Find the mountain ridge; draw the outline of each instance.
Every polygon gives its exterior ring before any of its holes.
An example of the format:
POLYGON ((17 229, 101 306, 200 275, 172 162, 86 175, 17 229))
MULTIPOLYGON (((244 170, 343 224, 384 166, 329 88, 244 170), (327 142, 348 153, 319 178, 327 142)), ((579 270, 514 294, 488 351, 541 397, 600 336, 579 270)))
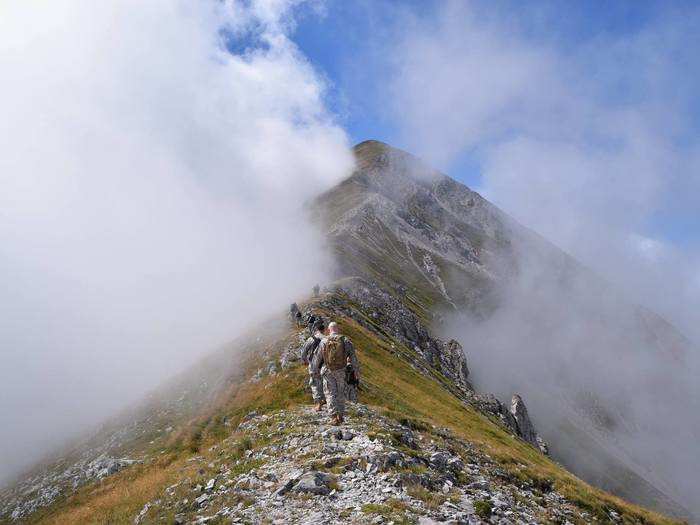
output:
MULTIPOLYGON (((308 511, 318 523, 442 522, 487 523, 533 522, 676 523, 673 519, 645 510, 586 484, 541 453, 537 440, 525 428, 523 404, 508 406, 493 396, 475 391, 470 382, 471 369, 460 344, 440 334, 447 313, 462 308, 483 319, 499 308, 498 278, 509 279, 518 267, 515 243, 533 241, 510 238, 519 225, 469 189, 413 160, 409 153, 394 154, 387 144, 370 141, 358 144, 358 169, 347 179, 317 198, 311 205, 312 216, 327 233, 328 244, 338 262, 335 282, 326 284, 320 296, 298 300, 303 315, 315 314, 336 320, 355 343, 363 370, 362 404, 352 408, 349 424, 341 429, 330 428, 308 411, 307 373, 297 354, 306 332, 280 312, 265 323, 266 331, 254 328, 160 390, 138 410, 127 412, 74 452, 0 494, 0 522, 53 523, 138 523, 299 522, 308 511), (374 451, 369 462, 361 456, 368 446, 374 451)), ((669 511, 685 517, 683 508, 671 501, 669 511)), ((562 262, 562 276, 570 269, 562 262)))
MULTIPOLYGON (((515 297, 528 303, 540 290, 556 284, 556 299, 571 311, 563 321, 583 319, 589 330, 601 333, 598 337, 630 346, 644 345, 681 367, 685 356, 696 350, 688 339, 658 314, 630 302, 610 284, 565 252, 524 226, 468 188, 428 166, 411 154, 377 141, 365 141, 354 147, 359 166, 350 178, 318 198, 320 210, 315 217, 329 233, 331 247, 339 260, 337 276, 362 275, 407 296, 408 304, 417 304, 419 313, 428 324, 439 331, 452 310, 466 310, 472 318, 487 319, 515 297), (605 315, 621 326, 612 328, 605 315), (323 210, 333 209, 335 215, 324 215, 323 210), (523 279, 528 285, 521 290, 523 279)), ((638 502, 653 502, 668 511, 681 506, 662 491, 648 488, 657 485, 668 485, 661 474, 638 470, 637 464, 645 465, 643 457, 629 463, 617 459, 590 439, 588 449, 611 458, 609 469, 618 473, 602 477, 564 447, 558 446, 560 460, 592 481, 613 480, 604 486, 638 502), (656 480, 650 483, 644 478, 650 475, 656 480), (629 481, 635 477, 640 481, 636 484, 629 481)), ((571 398, 560 412, 561 428, 549 429, 556 433, 562 433, 579 401, 571 398)), ((579 410, 575 419, 583 423, 578 432, 586 435, 599 419, 596 410, 581 419, 579 410)), ((617 456, 628 457, 631 449, 618 447, 617 456)), ((479 349, 468 344, 465 348, 469 354, 479 349)), ((619 412, 619 416, 630 419, 630 414, 619 412)), ((558 397, 557 392, 549 392, 548 397, 558 397)), ((578 395, 589 395, 583 389, 578 395)))

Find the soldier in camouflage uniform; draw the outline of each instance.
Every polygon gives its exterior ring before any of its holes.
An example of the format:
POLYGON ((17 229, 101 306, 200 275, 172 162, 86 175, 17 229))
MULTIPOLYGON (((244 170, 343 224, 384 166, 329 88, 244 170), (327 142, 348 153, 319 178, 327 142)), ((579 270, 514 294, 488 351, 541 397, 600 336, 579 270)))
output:
POLYGON ((313 399, 316 404, 316 410, 321 412, 322 405, 326 404, 326 400, 323 389, 323 385, 320 373, 316 372, 312 367, 312 363, 315 356, 318 351, 318 347, 325 336, 324 332, 325 328, 322 318, 316 318, 310 328, 311 336, 305 342, 301 351, 301 357, 303 362, 308 365, 309 377, 309 384, 311 388, 313 399))
POLYGON ((346 400, 352 402, 357 402, 358 400, 359 377, 357 375, 353 366, 350 358, 347 359, 345 382, 346 382, 346 400))
POLYGON ((333 424, 341 424, 344 420, 346 389, 346 366, 349 360, 357 377, 359 380, 359 366, 353 345, 347 337, 340 335, 337 323, 331 322, 328 327, 329 335, 321 341, 312 363, 312 369, 320 374, 323 379, 325 394, 333 424))

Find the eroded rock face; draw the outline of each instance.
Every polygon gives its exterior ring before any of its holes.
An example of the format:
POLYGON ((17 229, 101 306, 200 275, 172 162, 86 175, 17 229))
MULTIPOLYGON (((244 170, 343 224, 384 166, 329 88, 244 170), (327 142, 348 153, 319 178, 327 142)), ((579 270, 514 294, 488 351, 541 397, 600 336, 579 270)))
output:
POLYGON ((336 291, 346 295, 350 301, 339 301, 337 295, 329 295, 321 301, 322 306, 336 311, 340 314, 349 316, 370 330, 380 331, 397 340, 416 353, 416 357, 411 364, 428 375, 443 382, 443 386, 458 394, 464 396, 473 389, 468 380, 469 372, 467 360, 461 345, 456 340, 444 341, 431 335, 425 325, 416 315, 394 296, 373 283, 358 278, 344 281, 336 291), (361 311, 349 308, 347 304, 356 304, 361 311), (448 379, 448 385, 436 373, 448 379))
MULTIPOLYGON (((418 316, 393 295, 376 284, 359 278, 347 279, 329 290, 319 302, 307 307, 303 315, 307 318, 317 306, 336 313, 337 317, 348 316, 369 330, 388 336, 414 351, 413 355, 397 352, 400 357, 408 361, 413 368, 437 381, 458 398, 499 421, 507 430, 531 444, 546 454, 548 450, 546 443, 537 435, 521 397, 515 404, 515 397, 510 407, 491 394, 476 392, 468 380, 470 371, 464 351, 460 343, 453 339, 446 341, 432 336, 418 316)), ((286 355, 283 360, 292 362, 286 355)))
POLYGON ((536 440, 537 434, 529 417, 527 409, 520 395, 514 394, 512 397, 510 410, 517 423, 520 435, 524 440, 536 445, 536 440))
POLYGON ((530 418, 524 402, 520 395, 514 394, 512 397, 510 411, 517 425, 517 430, 520 437, 534 446, 538 448, 544 453, 548 454, 548 447, 542 438, 538 435, 530 418))
POLYGON ((469 370, 463 348, 459 342, 453 339, 444 344, 442 355, 443 355, 443 362, 446 363, 447 368, 458 378, 458 382, 461 384, 471 386, 468 382, 469 370))

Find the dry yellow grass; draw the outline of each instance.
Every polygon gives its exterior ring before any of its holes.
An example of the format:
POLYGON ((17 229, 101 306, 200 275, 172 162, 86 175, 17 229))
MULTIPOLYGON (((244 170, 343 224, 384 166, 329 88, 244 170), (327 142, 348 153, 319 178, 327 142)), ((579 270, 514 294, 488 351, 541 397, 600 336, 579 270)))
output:
MULTIPOLYGON (((408 348, 391 348, 389 343, 351 319, 336 319, 355 344, 362 365, 365 388, 361 394, 363 402, 386 409, 390 413, 422 419, 435 425, 449 428, 457 435, 475 444, 517 478, 552 482, 557 490, 582 508, 604 520, 607 510, 613 509, 621 514, 625 523, 670 525, 678 522, 624 501, 592 487, 560 467, 530 446, 517 439, 476 411, 464 405, 436 382, 418 373, 396 355, 397 351, 411 354, 408 348)), ((299 366, 255 383, 248 382, 231 385, 212 401, 206 413, 184 425, 171 439, 168 459, 157 463, 132 467, 102 482, 84 487, 73 496, 56 504, 36 517, 32 522, 53 525, 130 523, 146 502, 155 499, 164 488, 186 475, 186 458, 195 453, 191 449, 193 436, 197 436, 195 445, 199 454, 229 434, 241 419, 252 410, 262 412, 281 409, 310 401, 305 391, 306 369, 299 366)), ((274 345, 277 352, 295 339, 291 330, 274 345)), ((251 372, 261 365, 260 356, 252 354, 245 366, 251 372)))
POLYGON ((162 490, 181 476, 182 462, 178 461, 166 466, 156 464, 144 467, 136 467, 111 477, 103 482, 84 487, 57 508, 36 520, 36 523, 49 525, 102 524, 114 524, 131 523, 145 503, 157 496, 162 490))

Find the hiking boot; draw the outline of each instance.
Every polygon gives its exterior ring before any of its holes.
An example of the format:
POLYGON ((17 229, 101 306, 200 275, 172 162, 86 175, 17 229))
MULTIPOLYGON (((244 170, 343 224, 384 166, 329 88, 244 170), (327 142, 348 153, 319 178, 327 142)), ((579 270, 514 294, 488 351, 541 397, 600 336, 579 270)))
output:
POLYGON ((324 403, 321 402, 317 403, 315 409, 317 412, 321 412, 322 410, 323 404, 324 403))
POLYGON ((338 424, 343 424, 344 422, 344 417, 342 416, 337 416, 338 422, 338 424))
POLYGON ((340 418, 341 417, 337 415, 333 415, 331 419, 331 424, 334 425, 338 425, 341 423, 340 418))

